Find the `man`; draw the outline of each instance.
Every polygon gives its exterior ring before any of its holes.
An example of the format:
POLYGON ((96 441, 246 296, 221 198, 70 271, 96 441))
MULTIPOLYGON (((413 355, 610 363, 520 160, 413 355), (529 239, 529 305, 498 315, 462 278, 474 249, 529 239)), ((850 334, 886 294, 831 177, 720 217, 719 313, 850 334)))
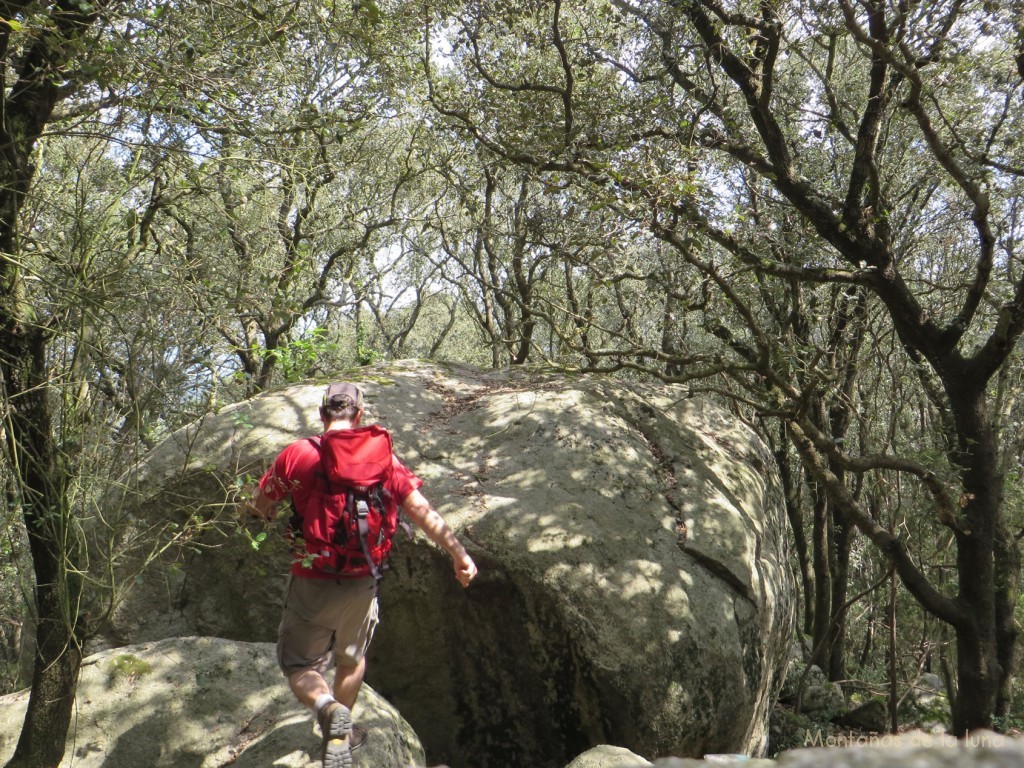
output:
MULTIPOLYGON (((318 557, 307 555, 298 557, 289 575, 277 645, 278 662, 298 700, 316 713, 324 740, 322 764, 325 768, 346 768, 352 765, 351 750, 365 742, 366 731, 351 722, 351 715, 366 669, 365 655, 378 620, 377 589, 379 580, 370 574, 356 575, 318 566, 318 557), (333 657, 336 670, 332 687, 324 677, 333 657)), ((362 391, 352 383, 336 383, 327 387, 319 412, 325 433, 319 438, 296 441, 283 450, 263 477, 244 511, 268 522, 275 519, 282 504, 290 498, 297 517, 305 520, 323 506, 323 473, 320 454, 329 433, 347 431, 335 438, 360 438, 368 429, 387 434, 380 427, 359 427, 364 413, 362 391)), ((391 454, 391 466, 384 483, 387 494, 424 533, 451 556, 456 579, 466 588, 477 574, 476 564, 448 526, 419 490, 423 482, 391 454)))

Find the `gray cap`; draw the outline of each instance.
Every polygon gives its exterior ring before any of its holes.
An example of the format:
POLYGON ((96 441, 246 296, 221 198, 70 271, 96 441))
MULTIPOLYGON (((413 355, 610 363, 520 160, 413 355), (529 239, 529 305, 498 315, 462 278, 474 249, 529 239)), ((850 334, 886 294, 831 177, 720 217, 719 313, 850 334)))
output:
POLYGON ((363 407, 363 396, 361 391, 355 384, 344 382, 330 384, 323 395, 322 407, 343 408, 353 406, 360 411, 363 407))

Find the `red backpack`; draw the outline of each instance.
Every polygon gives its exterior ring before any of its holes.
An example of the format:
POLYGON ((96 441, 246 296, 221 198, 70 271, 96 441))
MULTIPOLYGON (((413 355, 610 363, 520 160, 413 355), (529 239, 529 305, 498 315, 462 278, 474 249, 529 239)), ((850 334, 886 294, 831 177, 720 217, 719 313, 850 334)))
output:
POLYGON ((337 430, 309 439, 318 449, 320 456, 317 491, 312 495, 303 515, 294 515, 291 527, 297 546, 296 557, 299 569, 309 568, 322 574, 350 577, 373 575, 379 585, 398 522, 398 506, 385 485, 392 471, 392 442, 388 430, 376 425, 353 429, 337 430))

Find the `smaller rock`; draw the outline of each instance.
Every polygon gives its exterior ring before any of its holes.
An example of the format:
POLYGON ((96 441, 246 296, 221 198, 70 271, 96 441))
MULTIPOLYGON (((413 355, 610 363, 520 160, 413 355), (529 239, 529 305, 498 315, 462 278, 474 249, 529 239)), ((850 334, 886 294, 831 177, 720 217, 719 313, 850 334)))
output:
POLYGON ((835 718, 835 722, 846 727, 876 733, 887 731, 890 721, 887 700, 879 698, 872 698, 847 712, 835 718))
POLYGON ((599 745, 577 756, 566 768, 652 768, 652 763, 624 748, 610 745, 599 745))
POLYGON ((923 673, 920 677, 917 683, 917 688, 937 693, 941 693, 945 694, 946 688, 944 681, 940 676, 933 673, 923 673))
POLYGON ((786 704, 795 704, 801 685, 805 690, 811 686, 824 686, 828 681, 821 669, 816 665, 811 665, 809 669, 803 661, 792 660, 786 673, 785 680, 779 697, 779 701, 786 704))
POLYGON ((951 719, 948 697, 946 696, 944 683, 937 675, 926 673, 919 678, 901 707, 900 712, 901 721, 913 727, 933 732, 941 732, 945 731, 951 719))
POLYGON ((819 715, 830 719, 844 710, 846 705, 844 694, 838 683, 827 682, 823 684, 807 686, 804 691, 801 703, 801 711, 807 714, 819 715))
POLYGON ((720 768, 771 768, 775 768, 775 761, 764 759, 757 759, 741 754, 707 754, 703 760, 688 758, 669 757, 656 760, 653 768, 720 768))

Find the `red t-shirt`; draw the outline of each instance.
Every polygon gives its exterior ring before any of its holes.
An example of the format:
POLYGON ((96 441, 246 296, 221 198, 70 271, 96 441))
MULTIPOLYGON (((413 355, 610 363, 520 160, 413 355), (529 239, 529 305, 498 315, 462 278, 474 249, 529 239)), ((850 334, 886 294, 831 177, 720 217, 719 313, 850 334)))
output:
MULTIPOLYGON (((321 467, 319 449, 309 438, 290 443, 277 457, 260 481, 259 486, 264 495, 273 501, 281 501, 290 495, 297 514, 303 515, 317 488, 317 477, 321 467)), ((392 470, 385 484, 386 489, 400 505, 412 492, 422 487, 423 481, 406 467, 396 456, 392 453, 392 470)), ((300 571, 300 575, 314 575, 300 571)))

